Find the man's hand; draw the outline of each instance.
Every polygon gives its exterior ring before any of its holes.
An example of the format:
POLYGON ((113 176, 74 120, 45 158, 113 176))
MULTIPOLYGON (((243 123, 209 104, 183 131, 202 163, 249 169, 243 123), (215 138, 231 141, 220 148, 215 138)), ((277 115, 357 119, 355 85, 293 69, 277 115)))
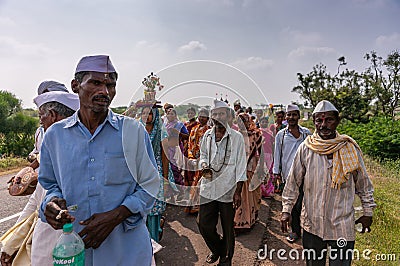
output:
POLYGON ((75 217, 69 214, 68 211, 64 212, 61 212, 61 215, 59 216, 61 210, 67 210, 66 203, 65 199, 55 197, 51 199, 51 201, 47 203, 44 213, 46 217, 47 222, 55 229, 62 229, 64 224, 68 223, 72 223, 75 219, 75 217))
POLYGON ((361 216, 360 218, 355 221, 355 224, 361 223, 363 228, 362 229, 361 233, 370 232, 371 232, 370 226, 371 226, 373 221, 372 216, 361 216))
POLYGON ((236 211, 241 205, 241 194, 244 181, 238 181, 237 184, 236 189, 233 196, 233 206, 236 211))
POLYGON ((98 248, 114 229, 118 225, 133 214, 125 206, 121 206, 113 210, 107 212, 95 214, 88 219, 84 221, 78 222, 82 225, 85 225, 84 229, 78 233, 82 238, 85 244, 85 248, 98 248))
POLYGON ((283 233, 289 232, 288 231, 288 227, 290 226, 291 222, 291 214, 286 212, 282 212, 281 219, 281 229, 283 233))
POLYGON ((3 266, 11 266, 14 259, 17 253, 17 251, 15 251, 13 255, 10 255, 4 252, 1 253, 1 260, 0 258, 1 264, 3 266))

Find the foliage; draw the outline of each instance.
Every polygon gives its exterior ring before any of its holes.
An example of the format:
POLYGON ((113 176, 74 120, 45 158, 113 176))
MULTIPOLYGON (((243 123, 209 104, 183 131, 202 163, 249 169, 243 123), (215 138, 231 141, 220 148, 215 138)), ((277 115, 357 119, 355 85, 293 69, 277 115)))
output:
POLYGON ((187 120, 187 109, 191 107, 195 108, 197 115, 197 113, 201 107, 200 106, 196 104, 189 103, 185 105, 180 105, 174 106, 174 110, 175 109, 180 120, 187 120))
POLYGON ((6 126, 4 122, 6 118, 15 113, 21 110, 21 100, 18 100, 12 93, 5 91, 0 90, 0 132, 4 132, 4 130, 6 126))
POLYGON ((400 158, 399 149, 400 151, 400 120, 392 120, 391 118, 383 117, 373 117, 369 122, 365 124, 342 120, 341 124, 339 125, 338 130, 341 134, 346 134, 354 138, 360 146, 363 152, 379 160, 400 158))
POLYGON ((14 155, 21 156, 26 156, 32 149, 34 142, 34 136, 35 130, 38 124, 38 119, 30 116, 24 115, 21 111, 21 101, 16 98, 13 94, 5 91, 0 91, 0 154, 14 155))
POLYGON ((318 64, 314 66, 311 72, 306 74, 297 73, 297 76, 299 84, 292 89, 292 92, 297 92, 304 101, 304 106, 314 108, 318 102, 325 99, 331 101, 338 109, 341 113, 342 117, 354 122, 359 121, 367 123, 371 115, 382 115, 394 118, 396 115, 396 109, 399 105, 400 101, 400 53, 397 51, 390 53, 385 60, 378 56, 375 51, 368 53, 364 57, 370 64, 366 71, 359 73, 353 70, 346 69, 340 72, 340 66, 347 65, 343 56, 338 59, 339 62, 338 71, 335 75, 331 75, 327 70, 326 66, 322 64, 318 64))
POLYGON ((111 108, 113 112, 117 113, 118 114, 122 114, 125 110, 126 112, 127 107, 125 106, 119 106, 121 107, 117 107, 111 108))
POLYGON ((400 94, 400 55, 399 51, 395 51, 389 54, 385 60, 376 54, 377 53, 373 51, 366 54, 364 58, 372 64, 363 75, 369 84, 376 98, 374 105, 374 113, 386 115, 390 117, 395 117, 395 109, 399 106, 400 94))
POLYGON ((15 157, 11 156, 12 157, 8 157, 0 158, 0 173, 4 173, 3 172, 8 170, 17 168, 21 168, 28 165, 28 161, 24 158, 19 157, 15 157))

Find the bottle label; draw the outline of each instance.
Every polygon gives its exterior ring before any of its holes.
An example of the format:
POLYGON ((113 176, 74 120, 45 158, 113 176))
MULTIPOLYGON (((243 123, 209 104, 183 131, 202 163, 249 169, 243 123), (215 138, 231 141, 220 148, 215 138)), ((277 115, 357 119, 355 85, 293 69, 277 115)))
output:
POLYGON ((53 256, 53 265, 56 266, 64 265, 73 266, 84 266, 85 264, 85 255, 84 250, 78 254, 74 256, 68 257, 59 257, 53 256))

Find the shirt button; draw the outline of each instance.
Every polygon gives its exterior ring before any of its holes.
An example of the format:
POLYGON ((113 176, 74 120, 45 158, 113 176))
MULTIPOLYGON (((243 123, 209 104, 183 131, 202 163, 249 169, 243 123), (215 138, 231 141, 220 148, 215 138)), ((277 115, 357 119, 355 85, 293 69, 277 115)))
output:
POLYGON ((90 161, 93 162, 96 160, 93 158, 91 158, 90 161))
POLYGON ((91 177, 91 180, 95 180, 95 177, 91 177))

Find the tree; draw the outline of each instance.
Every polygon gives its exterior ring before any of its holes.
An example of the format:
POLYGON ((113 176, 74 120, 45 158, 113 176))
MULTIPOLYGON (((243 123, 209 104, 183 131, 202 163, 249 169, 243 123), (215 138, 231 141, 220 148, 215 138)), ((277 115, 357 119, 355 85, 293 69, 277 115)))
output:
POLYGON ((367 121, 368 119, 367 115, 368 109, 371 99, 368 87, 363 79, 356 71, 347 69, 341 72, 340 71, 340 66, 346 65, 345 59, 343 56, 338 59, 339 63, 337 75, 333 76, 327 72, 325 64, 317 64, 310 73, 304 75, 300 73, 297 73, 299 85, 293 88, 292 91, 300 94, 301 98, 305 100, 304 105, 314 108, 320 100, 329 100, 336 106, 341 113, 341 116, 352 121, 367 121))
POLYGON ((0 90, 0 132, 4 132, 5 122, 6 118, 17 112, 21 110, 21 100, 17 99, 12 93, 6 91, 0 90))
POLYGON ((12 93, 5 91, 0 91, 0 153, 11 155, 26 156, 33 147, 34 139, 34 133, 37 126, 37 119, 23 114, 21 106, 21 100, 17 99, 12 93))
POLYGON ((394 118, 396 109, 399 105, 400 95, 400 54, 397 50, 390 53, 385 60, 374 51, 369 52, 363 57, 372 64, 368 68, 364 73, 364 77, 370 85, 373 94, 376 99, 374 102, 374 108, 373 112, 376 114, 382 114, 394 118))
POLYGON ((304 106, 315 107, 320 100, 327 99, 331 99, 335 97, 332 90, 332 78, 326 70, 326 66, 322 64, 317 64, 310 73, 304 75, 301 73, 297 73, 299 85, 294 87, 291 92, 299 93, 301 98, 305 100, 304 106))

